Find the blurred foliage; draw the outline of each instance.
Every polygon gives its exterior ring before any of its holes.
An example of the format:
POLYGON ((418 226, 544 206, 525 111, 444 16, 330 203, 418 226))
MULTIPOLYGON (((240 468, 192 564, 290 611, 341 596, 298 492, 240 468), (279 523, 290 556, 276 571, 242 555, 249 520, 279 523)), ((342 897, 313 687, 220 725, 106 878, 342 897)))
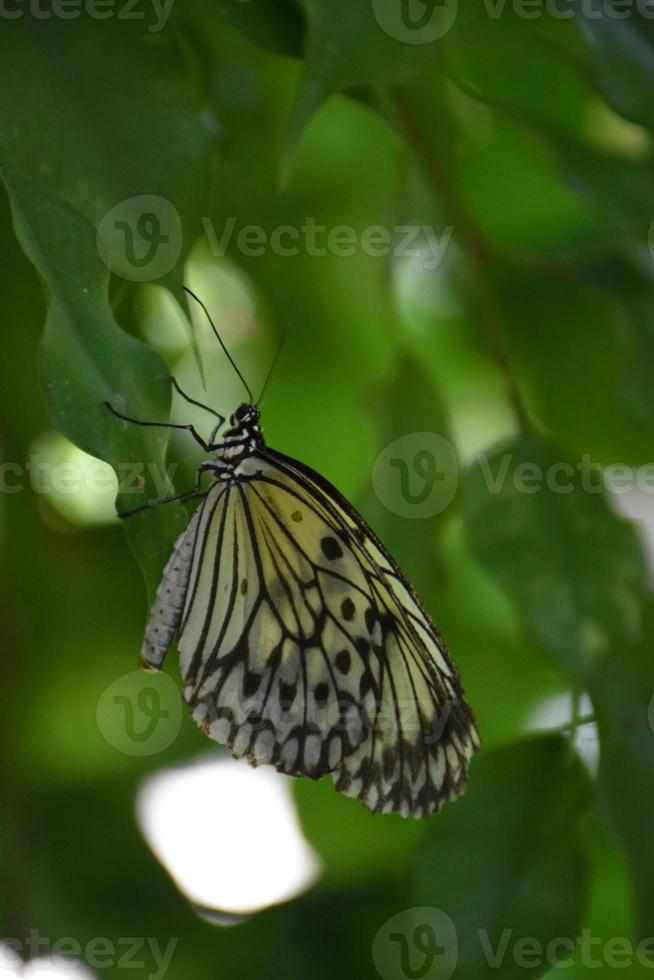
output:
MULTIPOLYGON (((168 977, 374 977, 371 945, 386 920, 413 906, 438 908, 453 919, 460 939, 457 977, 544 975, 547 962, 522 967, 512 955, 490 970, 477 937, 484 928, 495 948, 504 929, 542 943, 583 934, 635 942, 654 933, 654 768, 651 568, 651 481, 625 495, 604 488, 601 471, 650 464, 654 407, 653 153, 654 27, 636 8, 600 0, 547 4, 470 4, 422 18, 413 9, 415 38, 390 0, 185 0, 162 20, 155 5, 137 4, 134 17, 62 16, 58 5, 4 19, 1 33, 0 170, 4 187, 0 280, 6 350, 2 386, 1 590, 3 669, 0 935, 20 936, 34 926, 47 936, 180 936, 168 977), (112 681, 134 667, 148 599, 188 512, 178 503, 136 517, 125 528, 147 585, 114 522, 78 522, 24 470, 25 493, 11 492, 35 450, 56 429, 79 448, 114 465, 146 463, 122 508, 166 493, 165 461, 178 492, 191 486, 199 455, 191 439, 119 423, 100 408, 106 398, 127 414, 163 421, 171 410, 170 371, 191 394, 229 413, 243 393, 197 311, 185 305, 182 282, 201 294, 250 385, 259 392, 282 331, 287 338, 264 401, 264 423, 269 443, 319 469, 358 505, 415 583, 448 642, 478 716, 485 751, 473 765, 468 795, 425 824, 373 816, 323 783, 298 782, 296 798, 305 832, 324 863, 322 879, 310 893, 228 930, 213 928, 197 916, 142 841, 134 819, 134 795, 144 775, 207 749, 189 718, 174 744, 155 758, 123 756, 104 741, 96 721, 97 700, 112 681), (448 508, 424 520, 409 520, 387 509, 372 488, 373 461, 389 442, 411 432, 435 432, 452 441, 460 460, 458 488, 448 508), (116 207, 139 231, 144 252, 155 226, 138 225, 138 198, 174 206, 174 261, 152 274, 121 275, 106 218, 116 207), (582 692, 598 724, 584 765, 571 735, 582 692), (562 465, 575 472, 568 492, 532 476, 562 465), (395 248, 409 229, 413 247, 395 248), (620 515, 640 515, 640 529, 620 515)), ((172 419, 206 427, 207 418, 174 396, 172 419)), ((621 975, 649 975, 634 962, 621 975)), ((589 968, 577 949, 574 970, 589 968)), ((604 961, 595 977, 615 971, 604 961)))

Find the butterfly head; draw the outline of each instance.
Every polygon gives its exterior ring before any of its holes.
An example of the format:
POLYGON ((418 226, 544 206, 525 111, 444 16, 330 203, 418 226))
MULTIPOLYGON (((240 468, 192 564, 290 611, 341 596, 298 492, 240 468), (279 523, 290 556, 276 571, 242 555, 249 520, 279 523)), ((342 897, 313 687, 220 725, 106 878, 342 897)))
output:
POLYGON ((260 419, 260 411, 257 406, 243 402, 235 411, 230 418, 230 425, 235 428, 248 428, 257 425, 260 419))

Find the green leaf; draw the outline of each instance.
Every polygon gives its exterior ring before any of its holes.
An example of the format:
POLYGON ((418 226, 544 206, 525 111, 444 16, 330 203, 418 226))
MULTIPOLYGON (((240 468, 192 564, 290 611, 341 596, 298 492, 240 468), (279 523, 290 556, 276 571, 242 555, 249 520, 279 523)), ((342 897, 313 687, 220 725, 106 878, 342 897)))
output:
MULTIPOLYGON (((631 378, 634 354, 643 350, 641 337, 629 320, 619 294, 606 288, 607 273, 597 275, 603 282, 599 286, 571 275, 503 269, 497 279, 503 324, 512 365, 530 412, 568 453, 591 454, 594 462, 640 464, 651 460, 651 429, 648 422, 634 413, 625 400, 625 378, 631 378)), ((609 261, 614 271, 617 263, 609 261)))
POLYGON ((285 55, 299 56, 301 53, 305 26, 303 17, 295 0, 259 0, 255 3, 251 2, 235 2, 235 0, 199 0, 180 10, 180 15, 187 17, 189 8, 193 10, 193 22, 199 17, 205 18, 217 16, 263 48, 285 55))
POLYGON ((647 152, 634 159, 629 157, 595 150, 580 143, 575 145, 569 143, 558 146, 562 163, 571 185, 603 211, 605 219, 610 222, 619 238, 630 232, 635 232, 645 237, 651 222, 651 214, 654 207, 654 178, 650 156, 647 152))
POLYGON ((631 417, 638 426, 651 431, 654 420, 654 327, 651 314, 654 289, 631 289, 625 301, 628 315, 627 325, 630 331, 631 347, 629 362, 623 376, 622 395, 625 406, 631 417))
POLYGON ((591 800, 590 784, 581 764, 561 737, 549 737, 528 741, 482 756, 472 764, 469 789, 463 799, 445 809, 431 825, 431 835, 418 850, 415 861, 416 904, 433 907, 451 919, 457 938, 445 952, 456 957, 456 980, 475 980, 500 976, 505 980, 516 977, 542 975, 549 967, 545 954, 548 943, 561 936, 576 940, 587 891, 587 862, 579 832, 591 800), (529 937, 536 941, 535 953, 519 945, 529 937), (531 966, 519 963, 523 952, 531 966))
MULTIPOLYGON (((119 421, 102 409, 102 402, 109 399, 117 409, 140 419, 167 420, 170 400, 170 373, 165 362, 149 348, 124 333, 113 318, 107 301, 108 273, 96 250, 94 228, 66 202, 41 185, 4 170, 3 179, 8 190, 16 233, 22 246, 44 280, 50 300, 42 348, 41 371, 44 396, 52 420, 64 435, 85 451, 111 463, 123 485, 118 508, 128 509, 171 492, 164 465, 166 430, 146 429, 119 421)), ((136 516, 126 522, 127 535, 144 572, 150 596, 154 592, 172 545, 187 519, 184 509, 176 503, 136 516)))
POLYGON ((516 439, 480 456, 468 478, 464 496, 464 518, 468 541, 476 556, 515 604, 526 630, 569 672, 581 678, 602 658, 639 639, 646 578, 644 558, 633 526, 613 513, 606 500, 599 474, 586 468, 582 459, 575 467, 555 447, 535 437, 516 439))
POLYGON ((601 799, 628 857, 633 883, 636 903, 638 939, 651 936, 651 917, 654 906, 654 824, 652 818, 654 799, 654 665, 652 659, 652 643, 654 639, 654 607, 650 604, 647 610, 645 635, 642 645, 629 653, 622 652, 603 664, 591 680, 590 691, 598 721, 601 743, 599 784, 601 799))
POLYGON ((588 43, 593 56, 598 84, 606 99, 625 117, 650 129, 654 128, 654 105, 651 95, 654 84, 654 46, 642 27, 647 26, 633 7, 616 6, 608 0, 572 0, 580 30, 588 43))
POLYGON ((446 37, 447 64, 454 80, 468 93, 490 104, 499 106, 551 134, 579 140, 589 112, 597 98, 582 66, 566 48, 572 37, 581 46, 572 22, 549 17, 545 5, 539 12, 541 16, 529 30, 516 8, 508 4, 502 7, 502 16, 490 17, 486 4, 462 5, 452 30, 446 37), (543 20, 547 25, 549 36, 543 30, 543 20))
POLYGON ((0 36, 0 58, 5 72, 0 98, 0 160, 6 168, 47 186, 97 225, 114 270, 138 281, 162 278, 180 290, 185 256, 201 232, 201 221, 210 187, 212 150, 217 126, 206 114, 203 92, 172 31, 152 31, 140 20, 82 18, 70 20, 53 17, 39 21, 26 17, 12 21, 12 29, 0 36), (163 243, 150 264, 141 264, 150 242, 154 245, 163 243), (128 242, 129 229, 115 222, 130 224, 133 243, 128 242), (131 263, 130 243, 138 259, 131 263))
POLYGON ((424 29, 413 30, 402 21, 397 0, 324 0, 299 0, 308 20, 304 72, 288 128, 282 160, 282 173, 287 172, 291 157, 308 122, 324 102, 335 93, 354 86, 395 84, 409 79, 435 54, 437 42, 447 30, 452 14, 452 3, 431 8, 424 29))
MULTIPOLYGON (((517 267, 522 268, 527 255, 566 255, 604 231, 606 221, 602 207, 588 195, 580 194, 565 172, 559 157, 560 147, 569 145, 566 138, 542 139, 542 129, 551 129, 543 110, 544 92, 539 103, 537 92, 512 97, 510 111, 500 111, 462 96, 443 75, 441 62, 437 61, 425 67, 419 77, 402 89, 402 97, 415 119, 414 131, 422 132, 444 171, 434 189, 455 227, 454 237, 458 242, 464 230, 452 214, 452 204, 457 210, 463 207, 486 246, 499 255, 515 254, 517 267), (522 120, 527 117, 531 125, 527 127, 522 120), (519 102, 522 107, 519 112, 515 108, 519 102)), ((504 102, 509 99, 508 90, 516 85, 503 76, 504 102)), ((573 128, 576 111, 571 107, 564 127, 573 128)), ((478 39, 470 52, 465 48, 467 60, 485 44, 478 39)), ((517 31, 512 45, 523 43, 517 31)), ((494 104, 499 98, 488 94, 486 98, 494 104)), ((492 84, 483 74, 485 88, 492 84)), ((500 83, 494 79, 492 88, 497 89, 500 83)))

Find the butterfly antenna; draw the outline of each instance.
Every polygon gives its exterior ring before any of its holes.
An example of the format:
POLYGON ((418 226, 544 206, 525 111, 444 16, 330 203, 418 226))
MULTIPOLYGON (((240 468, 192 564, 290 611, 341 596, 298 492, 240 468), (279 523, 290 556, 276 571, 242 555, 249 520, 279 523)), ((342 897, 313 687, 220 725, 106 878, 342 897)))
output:
POLYGON ((259 397, 256 403, 257 407, 262 400, 268 384, 283 347, 286 337, 286 326, 283 331, 274 356, 259 397))
POLYGON ((183 290, 187 293, 197 302, 202 309, 219 343, 231 365, 241 381, 248 394, 250 404, 253 404, 253 397, 249 386, 240 371, 221 338, 215 326, 207 308, 203 301, 189 288, 184 285, 183 290))

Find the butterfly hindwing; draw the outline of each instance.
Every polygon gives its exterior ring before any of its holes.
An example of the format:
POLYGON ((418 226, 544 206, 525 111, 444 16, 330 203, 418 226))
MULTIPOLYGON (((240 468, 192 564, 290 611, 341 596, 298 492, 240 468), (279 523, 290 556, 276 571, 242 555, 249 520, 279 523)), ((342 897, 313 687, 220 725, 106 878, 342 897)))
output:
POLYGON ((314 507, 320 507, 344 536, 369 585, 377 620, 374 644, 381 665, 376 716, 368 715, 367 737, 355 753, 345 758, 333 776, 338 790, 361 799, 369 809, 425 816, 439 808, 445 800, 455 798, 465 789, 469 759, 479 744, 474 718, 464 698, 459 676, 435 627, 402 572, 356 510, 323 477, 294 460, 270 450, 285 476, 299 485, 314 507))

